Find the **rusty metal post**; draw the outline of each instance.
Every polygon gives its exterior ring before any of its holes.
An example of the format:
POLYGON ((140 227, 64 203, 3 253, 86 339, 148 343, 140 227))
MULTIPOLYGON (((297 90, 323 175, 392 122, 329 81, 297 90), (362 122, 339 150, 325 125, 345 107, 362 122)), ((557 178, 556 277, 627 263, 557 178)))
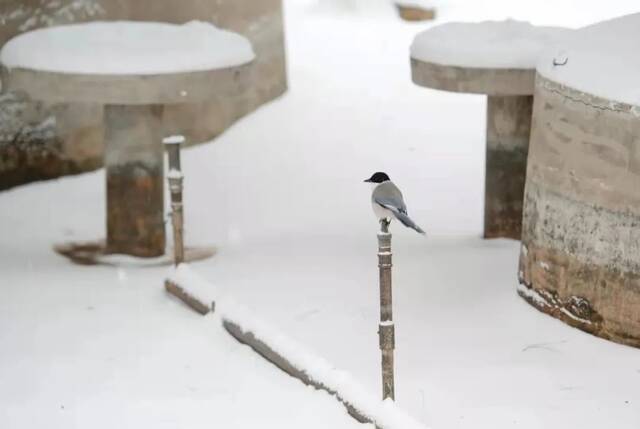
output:
POLYGON ((168 179, 171 198, 171 211, 174 241, 174 261, 176 266, 184 261, 184 224, 183 201, 183 176, 180 163, 180 147, 185 141, 184 136, 172 136, 164 139, 163 141, 167 149, 169 162, 169 168, 168 179))
POLYGON ((378 234, 378 258, 380 293, 380 305, 379 344, 381 352, 382 362, 382 384, 383 400, 387 398, 395 399, 394 384, 394 363, 395 331, 393 319, 392 304, 392 262, 391 241, 392 235, 389 231, 389 221, 381 220, 381 230, 378 234))

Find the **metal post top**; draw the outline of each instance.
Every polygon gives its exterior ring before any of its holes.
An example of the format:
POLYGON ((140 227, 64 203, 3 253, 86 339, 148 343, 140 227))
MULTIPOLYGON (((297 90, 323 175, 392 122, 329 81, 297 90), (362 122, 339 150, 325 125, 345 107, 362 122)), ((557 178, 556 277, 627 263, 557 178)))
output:
POLYGON ((175 145, 175 144, 179 145, 185 143, 186 139, 183 135, 172 135, 174 136, 165 137, 162 142, 166 145, 175 145))

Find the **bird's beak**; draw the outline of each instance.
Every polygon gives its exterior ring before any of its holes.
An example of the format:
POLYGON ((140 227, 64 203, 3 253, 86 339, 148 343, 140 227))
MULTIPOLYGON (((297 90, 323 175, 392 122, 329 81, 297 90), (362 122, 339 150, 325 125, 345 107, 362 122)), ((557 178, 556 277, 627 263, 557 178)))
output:
POLYGON ((371 179, 368 179, 364 180, 364 182, 371 183, 372 182, 371 179))

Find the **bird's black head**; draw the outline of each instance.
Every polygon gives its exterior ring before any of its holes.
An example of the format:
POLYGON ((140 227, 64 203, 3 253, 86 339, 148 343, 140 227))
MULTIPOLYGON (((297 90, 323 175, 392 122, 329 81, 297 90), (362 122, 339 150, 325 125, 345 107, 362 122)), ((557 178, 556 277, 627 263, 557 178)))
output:
POLYGON ((374 183, 382 183, 390 180, 389 176, 386 173, 382 172, 375 172, 370 178, 365 180, 365 182, 374 183))

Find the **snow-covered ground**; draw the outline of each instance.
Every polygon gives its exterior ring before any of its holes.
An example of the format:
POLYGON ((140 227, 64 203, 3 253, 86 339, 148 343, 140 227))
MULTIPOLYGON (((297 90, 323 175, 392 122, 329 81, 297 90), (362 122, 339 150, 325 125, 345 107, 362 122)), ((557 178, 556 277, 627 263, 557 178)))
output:
MULTIPOLYGON (((362 13, 363 0, 320 0, 322 8, 312 1, 286 1, 287 38, 289 46, 290 93, 244 119, 213 143, 185 152, 187 241, 192 244, 215 244, 220 251, 213 259, 193 265, 195 270, 267 320, 353 376, 373 393, 379 393, 378 305, 375 221, 369 207, 369 189, 361 181, 377 170, 386 170, 404 192, 412 218, 427 230, 427 238, 393 224, 396 339, 396 388, 398 405, 431 428, 598 428, 637 429, 640 425, 640 351, 594 338, 535 311, 516 296, 517 241, 481 241, 484 157, 484 97, 430 91, 410 84, 409 44, 424 25, 402 23, 383 0, 368 0, 373 10, 362 13)), ((0 428, 232 427, 358 427, 334 399, 290 379, 233 341, 220 327, 215 316, 199 317, 166 296, 162 287, 164 268, 77 267, 50 251, 54 241, 102 237, 104 226, 104 172, 26 186, 0 194, 0 428)), ((542 25, 578 26, 633 10, 635 2, 555 1, 475 1, 465 7, 455 0, 438 12, 443 19, 476 20, 514 18, 542 25)))

